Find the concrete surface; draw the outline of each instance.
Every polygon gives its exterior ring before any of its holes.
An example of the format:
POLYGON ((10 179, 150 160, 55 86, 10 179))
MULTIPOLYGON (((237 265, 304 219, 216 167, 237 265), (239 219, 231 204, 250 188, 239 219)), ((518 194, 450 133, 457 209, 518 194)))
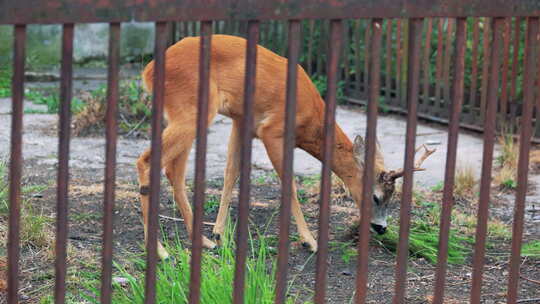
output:
MULTIPOLYGON (((57 116, 46 114, 24 114, 23 154, 25 159, 35 159, 39 164, 56 165, 58 139, 54 130, 57 123, 57 116)), ((426 186, 434 186, 443 180, 447 146, 447 134, 445 128, 419 124, 417 131, 417 145, 430 143, 430 148, 438 148, 436 152, 423 164, 427 171, 415 173, 415 183, 426 186)), ((378 137, 385 157, 386 167, 390 169, 403 167, 404 155, 406 122, 402 116, 380 116, 378 120, 378 137)), ((207 176, 221 176, 225 167, 227 143, 232 121, 225 117, 218 116, 208 135, 207 176)), ((71 140, 70 165, 77 168, 104 168, 104 156, 105 142, 103 137, 76 137, 71 140)), ((480 137, 461 133, 458 146, 458 166, 471 165, 479 175, 482 156, 482 141, 480 137)), ((365 135, 366 115, 357 108, 340 107, 337 112, 337 122, 351 139, 358 134, 365 135)), ((120 139, 118 143, 118 166, 132 167, 139 154, 149 147, 149 141, 137 139, 120 139)), ((0 99, 0 157, 9 157, 10 117, 11 105, 9 99, 0 99)), ((320 174, 321 163, 302 150, 296 149, 294 167, 296 174, 320 174)), ((253 163, 257 168, 272 169, 271 164, 260 141, 254 140, 253 163)), ((194 150, 190 157, 189 176, 193 174, 194 150)), ((25 103, 25 108, 40 108, 30 103, 25 103)))

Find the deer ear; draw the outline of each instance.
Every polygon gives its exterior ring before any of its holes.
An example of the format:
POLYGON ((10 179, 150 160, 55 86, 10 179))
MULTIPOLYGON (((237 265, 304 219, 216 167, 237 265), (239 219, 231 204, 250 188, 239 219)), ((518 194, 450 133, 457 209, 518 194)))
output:
POLYGON ((358 134, 355 138, 353 146, 353 152, 355 160, 358 165, 362 167, 364 166, 365 154, 365 142, 363 138, 359 135, 358 134))

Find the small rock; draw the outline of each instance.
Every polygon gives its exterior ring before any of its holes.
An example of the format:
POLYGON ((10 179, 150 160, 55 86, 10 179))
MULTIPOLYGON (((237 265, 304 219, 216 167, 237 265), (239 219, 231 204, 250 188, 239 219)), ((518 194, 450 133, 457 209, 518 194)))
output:
POLYGON ((34 198, 43 198, 43 195, 41 194, 35 194, 31 196, 34 198))
POLYGON ((124 277, 113 277, 112 282, 115 283, 122 285, 126 285, 128 283, 128 279, 124 277))
POLYGON ((441 143, 441 141, 435 140, 430 140, 426 142, 426 145, 440 145, 441 143))
POLYGON ((341 274, 347 276, 352 276, 352 272, 348 269, 346 269, 342 271, 341 274))

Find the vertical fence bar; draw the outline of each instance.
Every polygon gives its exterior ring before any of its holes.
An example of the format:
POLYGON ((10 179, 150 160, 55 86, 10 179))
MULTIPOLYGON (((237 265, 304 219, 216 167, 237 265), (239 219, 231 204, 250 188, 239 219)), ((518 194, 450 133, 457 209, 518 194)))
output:
POLYGON ((247 35, 245 77, 243 115, 242 125, 240 129, 240 133, 242 144, 241 148, 240 177, 239 202, 236 249, 235 275, 233 297, 233 303, 238 304, 244 303, 245 269, 248 246, 247 241, 249 237, 248 232, 250 193, 250 184, 251 164, 252 144, 254 124, 254 117, 253 108, 256 79, 255 81, 256 69, 257 46, 259 38, 259 21, 249 20, 247 27, 247 35))
POLYGON ((69 151, 70 135, 71 115, 72 81, 73 42, 74 24, 63 24, 62 45, 61 81, 60 90, 59 128, 59 152, 57 186, 57 220, 56 224, 57 228, 56 234, 55 289, 55 303, 62 304, 65 302, 66 257, 66 253, 68 229, 68 194, 69 172, 69 151))
POLYGON ((517 303, 520 264, 520 255, 523 233, 525 202, 527 190, 528 177, 529 155, 531 145, 532 127, 532 117, 535 98, 535 80, 537 64, 538 46, 539 22, 538 17, 531 17, 527 19, 527 40, 525 52, 524 77, 523 87, 524 97, 523 111, 521 125, 520 145, 517 177, 518 185, 516 196, 512 234, 512 241, 508 287, 507 303, 512 304, 517 303))
POLYGON ((442 76, 443 56, 443 38, 444 24, 445 18, 439 18, 437 36, 438 40, 437 41, 437 54, 436 61, 435 94, 434 106, 433 112, 437 113, 437 110, 440 106, 442 76))
POLYGON ((478 67, 478 55, 479 33, 479 18, 473 18, 473 36, 471 57, 471 74, 469 98, 469 104, 470 108, 469 113, 469 122, 474 122, 476 114, 476 107, 478 106, 477 99, 478 67))
MULTIPOLYGON (((502 88, 501 89, 500 104, 499 111, 501 122, 507 123, 506 122, 508 107, 508 73, 510 57, 510 46, 511 22, 511 18, 505 18, 503 36, 503 58, 502 62, 501 83, 502 88)), ((512 133, 514 127, 512 125, 512 133)), ((514 122, 510 124, 515 124, 514 122)), ((504 125, 500 127, 505 127, 504 125)))
POLYGON ((424 48, 423 63, 423 68, 422 72, 423 76, 423 87, 422 91, 423 101, 421 107, 422 109, 426 109, 429 107, 430 97, 431 99, 430 90, 430 75, 431 71, 430 67, 431 47, 431 43, 433 27, 433 19, 428 17, 427 22, 427 28, 424 48))
POLYGON ((154 61, 153 97, 152 104, 152 133, 150 163, 150 193, 148 211, 148 220, 146 250, 147 250, 145 292, 145 304, 151 304, 155 303, 156 293, 156 266, 157 262, 158 220, 160 184, 162 131, 163 109, 165 90, 165 51, 167 44, 167 22, 157 22, 155 26, 156 32, 155 40, 154 61))
POLYGON ((371 24, 371 19, 366 19, 366 27, 364 33, 364 41, 365 45, 364 58, 364 83, 363 85, 365 89, 366 91, 368 86, 369 80, 369 61, 368 63, 370 56, 370 46, 371 24))
POLYGON ((349 89, 350 76, 349 78, 350 72, 350 61, 348 56, 350 51, 350 45, 349 24, 348 20, 343 21, 342 29, 343 45, 341 48, 342 52, 343 64, 343 68, 339 70, 341 71, 339 74, 343 76, 338 77, 338 81, 343 80, 345 88, 349 89))
POLYGON ((211 49, 211 41, 212 21, 202 21, 201 26, 200 51, 199 62, 198 110, 197 113, 197 135, 196 146, 194 199, 193 201, 194 211, 192 239, 192 253, 190 267, 190 286, 189 303, 197 304, 200 300, 201 274, 202 244, 202 224, 204 208, 206 183, 205 182, 207 140, 207 136, 209 109, 209 100, 211 49))
POLYGON ((358 260, 356 284, 356 303, 365 303, 367 295, 368 265, 368 255, 370 232, 370 221, 374 179, 374 159, 377 139, 376 135, 378 104, 380 89, 380 58, 382 27, 382 19, 371 19, 373 32, 371 36, 369 66, 370 82, 368 87, 369 93, 366 138, 365 167, 363 174, 361 213, 358 252, 358 260))
POLYGON ((483 123, 485 122, 487 93, 488 88, 489 66, 489 62, 488 58, 491 44, 490 41, 491 23, 490 18, 483 18, 483 55, 482 78, 481 90, 480 107, 480 122, 483 123))
POLYGON ((416 127, 417 123, 417 107, 419 91, 420 60, 423 24, 424 20, 421 18, 414 18, 409 20, 408 43, 409 48, 408 53, 410 57, 408 61, 407 92, 407 105, 408 109, 406 139, 405 159, 404 166, 404 178, 402 188, 402 192, 400 212, 400 222, 399 241, 397 249, 396 281, 395 286, 395 294, 393 303, 403 303, 405 294, 407 265, 408 255, 408 243, 410 224, 410 217, 413 181, 413 175, 415 152, 416 127))
POLYGON ((112 285, 111 287, 112 271, 113 243, 113 217, 115 198, 115 179, 116 157, 117 131, 117 113, 118 93, 120 49, 119 45, 120 39, 120 23, 110 23, 109 35, 108 81, 107 90, 106 130, 106 161, 104 191, 103 222, 103 237, 101 291, 100 295, 102 304, 107 304, 111 303, 112 285))
POLYGON ((386 30, 385 45, 386 51, 385 60, 385 99, 386 103, 391 103, 392 87, 392 79, 391 75, 392 71, 392 31, 393 23, 392 19, 386 19, 386 30))
POLYGON ((353 44, 355 45, 354 51, 355 49, 355 58, 354 62, 355 66, 355 76, 356 90, 359 94, 359 97, 362 96, 361 91, 364 92, 367 88, 362 87, 362 84, 361 80, 363 76, 361 65, 361 52, 360 47, 361 43, 360 32, 360 20, 354 20, 353 40, 353 44))
POLYGON ((308 49, 307 58, 308 63, 307 68, 308 74, 311 78, 313 75, 312 76, 313 62, 313 44, 314 38, 313 36, 315 24, 315 20, 310 20, 308 21, 309 25, 309 35, 310 39, 308 39, 308 42, 307 51, 308 49))
POLYGON ((13 61, 12 96, 11 146, 10 157, 9 199, 8 240, 7 246, 8 252, 8 276, 7 303, 12 304, 18 303, 19 272, 20 228, 21 188, 22 150, 22 142, 24 83, 25 57, 26 25, 16 25, 14 28, 14 34, 15 38, 14 43, 13 61))
POLYGON ((330 36, 328 42, 329 55, 328 64, 327 94, 326 98, 325 109, 323 144, 323 160, 321 178, 321 186, 319 220, 319 230, 315 288, 315 303, 320 304, 325 303, 326 285, 326 276, 328 263, 327 259, 328 255, 329 221, 331 190, 331 171, 333 159, 335 128, 336 97, 338 76, 339 58, 341 52, 343 28, 341 20, 332 20, 330 24, 330 36))
POLYGON ((442 206, 440 221, 437 270, 435 275, 434 294, 433 304, 442 304, 444 297, 444 289, 446 274, 449 233, 450 229, 452 208, 454 201, 453 195, 456 161, 457 146, 458 140, 460 115, 464 96, 465 59, 467 31, 467 18, 457 18, 456 30, 455 51, 453 57, 454 70, 450 113, 450 124, 448 138, 448 149, 446 157, 445 182, 444 184, 442 206))
POLYGON ((516 97, 517 87, 517 77, 519 69, 519 52, 521 40, 521 26, 520 28, 522 17, 516 17, 514 26, 513 49, 513 54, 512 65, 510 97, 513 103, 516 97))
POLYGON ((396 25, 396 81, 396 106, 402 106, 402 51, 403 53, 402 46, 402 20, 397 18, 396 25))
POLYGON ((484 264, 488 214, 493 156, 493 152, 495 136, 495 124, 499 83, 501 33, 504 20, 503 18, 495 18, 491 20, 492 26, 492 41, 490 57, 490 68, 488 88, 486 119, 484 125, 484 140, 481 181, 480 186, 480 196, 478 210, 477 223, 473 261, 473 269, 470 302, 475 304, 480 302, 483 268, 484 264))
POLYGON ((285 121, 283 148, 283 152, 281 201, 279 223, 279 237, 277 267, 276 278, 276 293, 275 304, 285 303, 285 298, 287 278, 289 247, 289 238, 291 207, 293 175, 293 152, 295 145, 295 127, 296 119, 297 85, 298 63, 300 47, 300 21, 296 20, 289 21, 287 82, 286 96, 285 121))
POLYGON ((454 37, 454 32, 453 28, 454 24, 454 19, 447 19, 447 26, 446 37, 445 52, 443 72, 443 102, 441 106, 438 110, 441 116, 445 117, 446 115, 443 114, 446 109, 448 109, 448 105, 450 104, 450 92, 451 88, 450 81, 450 69, 452 54, 452 40, 454 37))

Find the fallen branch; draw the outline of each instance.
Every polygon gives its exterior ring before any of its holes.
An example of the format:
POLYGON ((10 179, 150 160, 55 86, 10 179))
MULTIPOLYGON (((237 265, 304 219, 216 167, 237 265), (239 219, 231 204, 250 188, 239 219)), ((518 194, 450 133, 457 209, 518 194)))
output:
POLYGON ((540 281, 535 280, 525 277, 524 276, 520 274, 520 277, 525 280, 530 282, 533 283, 540 285, 540 281))
MULTIPOLYGON (((159 215, 159 217, 170 220, 180 222, 184 222, 184 219, 176 218, 163 215, 159 215)), ((215 223, 209 222, 203 222, 204 225, 213 226, 215 226, 215 223)))
POLYGON ((529 299, 525 299, 517 300, 516 303, 534 303, 540 301, 540 298, 527 298, 529 299))

